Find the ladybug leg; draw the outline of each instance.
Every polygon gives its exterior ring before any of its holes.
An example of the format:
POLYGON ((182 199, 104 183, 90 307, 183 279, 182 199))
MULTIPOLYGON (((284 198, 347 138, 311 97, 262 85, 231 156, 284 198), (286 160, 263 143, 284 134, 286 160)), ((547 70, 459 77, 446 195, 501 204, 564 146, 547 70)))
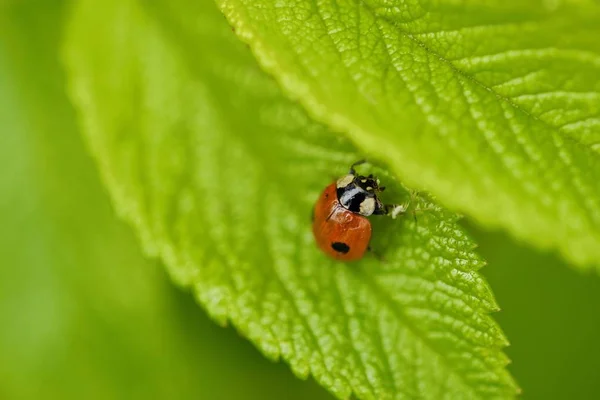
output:
POLYGON ((406 213, 409 205, 408 201, 407 203, 403 204, 388 204, 384 205, 384 214, 391 217, 393 219, 394 219, 399 215, 406 213))
POLYGON ((362 160, 357 161, 351 165, 349 170, 349 174, 354 175, 356 175, 355 167, 362 164, 366 163, 367 161, 366 159, 362 159, 362 160))
POLYGON ((381 205, 372 213, 375 215, 384 215, 389 216, 395 219, 398 215, 403 214, 407 211, 408 203, 404 204, 387 204, 381 205))
MULTIPOLYGON (((374 213, 377 214, 386 215, 394 219, 398 216, 404 214, 408 211, 410 206, 415 200, 419 193, 415 191, 411 191, 409 199, 405 203, 401 204, 386 204, 374 213)), ((416 224, 416 211, 423 211, 415 209, 412 212, 416 224)))

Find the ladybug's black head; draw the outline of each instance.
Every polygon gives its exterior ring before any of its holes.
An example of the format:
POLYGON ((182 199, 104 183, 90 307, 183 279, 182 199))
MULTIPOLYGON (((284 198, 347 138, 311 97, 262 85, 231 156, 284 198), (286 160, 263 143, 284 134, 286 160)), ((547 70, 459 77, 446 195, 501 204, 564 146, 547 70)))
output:
POLYGON ((377 194, 385 189, 385 187, 380 187, 378 179, 374 178, 373 175, 365 176, 353 174, 348 174, 338 179, 336 183, 338 201, 344 207, 350 211, 366 216, 383 211, 383 205, 378 198, 377 194))
POLYGON ((385 186, 379 186, 379 179, 375 178, 372 174, 368 176, 355 175, 355 179, 357 184, 362 188, 368 192, 377 193, 385 190, 385 186))

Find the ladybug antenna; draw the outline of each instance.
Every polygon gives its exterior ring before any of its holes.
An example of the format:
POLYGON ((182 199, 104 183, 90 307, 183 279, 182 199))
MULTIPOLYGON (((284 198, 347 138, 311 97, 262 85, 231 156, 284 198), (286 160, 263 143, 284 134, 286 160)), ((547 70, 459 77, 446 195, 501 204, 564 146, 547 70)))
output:
POLYGON ((356 175, 355 167, 362 164, 366 163, 367 160, 366 159, 362 159, 362 160, 357 161, 350 166, 349 174, 354 175, 356 175))
POLYGON ((380 188, 379 186, 379 191, 382 192, 387 188, 385 186, 381 186, 380 188))

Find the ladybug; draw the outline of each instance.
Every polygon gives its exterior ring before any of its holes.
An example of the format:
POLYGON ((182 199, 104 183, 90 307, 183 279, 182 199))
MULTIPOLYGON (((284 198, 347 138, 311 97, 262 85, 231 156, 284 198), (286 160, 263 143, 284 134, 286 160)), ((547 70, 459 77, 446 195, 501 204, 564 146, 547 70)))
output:
POLYGON ((372 175, 366 176, 358 175, 354 168, 367 161, 361 160, 351 166, 348 174, 327 186, 315 205, 313 216, 313 233, 317 244, 324 253, 337 260, 346 261, 355 261, 361 259, 369 248, 372 229, 368 216, 375 215, 388 215, 394 218, 399 214, 405 212, 406 208, 401 205, 384 205, 376 195, 386 188, 379 185, 379 180, 372 175))

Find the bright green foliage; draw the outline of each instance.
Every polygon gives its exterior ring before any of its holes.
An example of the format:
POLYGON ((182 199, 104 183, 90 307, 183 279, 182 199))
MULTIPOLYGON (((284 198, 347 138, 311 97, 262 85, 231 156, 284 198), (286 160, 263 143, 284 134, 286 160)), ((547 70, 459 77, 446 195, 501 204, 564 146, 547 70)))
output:
POLYGON ((267 399, 314 400, 332 399, 330 395, 314 383, 301 382, 280 365, 269 362, 233 331, 215 326, 189 295, 170 284, 161 264, 144 259, 130 228, 116 218, 77 128, 74 113, 64 92, 64 81, 58 57, 63 12, 60 2, 44 0, 20 0, 0 20, 0 400, 108 400, 157 399, 263 400, 267 399))
POLYGON ((289 96, 299 99, 314 117, 349 135, 355 144, 367 153, 386 161, 397 175, 410 184, 436 194, 444 204, 468 214, 489 227, 503 227, 517 237, 537 246, 558 248, 568 259, 580 265, 600 264, 600 167, 597 151, 600 135, 600 5, 592 1, 572 1, 474 0, 404 1, 218 0, 239 35, 251 46, 262 66, 275 76, 289 96))
MULTIPOLYGON (((212 317, 224 324, 229 320, 270 358, 284 358, 301 378, 310 374, 341 399, 353 393, 363 399, 442 398, 512 398, 517 387, 505 369, 506 359, 501 350, 507 341, 488 313, 497 309, 492 294, 477 270, 484 264, 472 251, 473 245, 456 224, 457 217, 421 198, 412 206, 431 209, 413 218, 375 220, 373 247, 384 260, 371 255, 352 265, 333 262, 316 250, 310 230, 312 205, 322 189, 359 157, 345 141, 309 119, 301 108, 283 97, 277 85, 257 67, 248 49, 238 41, 214 5, 189 1, 142 2, 114 0, 102 4, 89 0, 77 4, 67 34, 65 58, 70 78, 70 90, 81 117, 82 127, 119 212, 134 225, 148 253, 162 258, 176 281, 192 288, 212 317)), ((385 170, 367 165, 360 170, 378 173, 389 189, 384 200, 402 202, 410 196, 385 170)))

